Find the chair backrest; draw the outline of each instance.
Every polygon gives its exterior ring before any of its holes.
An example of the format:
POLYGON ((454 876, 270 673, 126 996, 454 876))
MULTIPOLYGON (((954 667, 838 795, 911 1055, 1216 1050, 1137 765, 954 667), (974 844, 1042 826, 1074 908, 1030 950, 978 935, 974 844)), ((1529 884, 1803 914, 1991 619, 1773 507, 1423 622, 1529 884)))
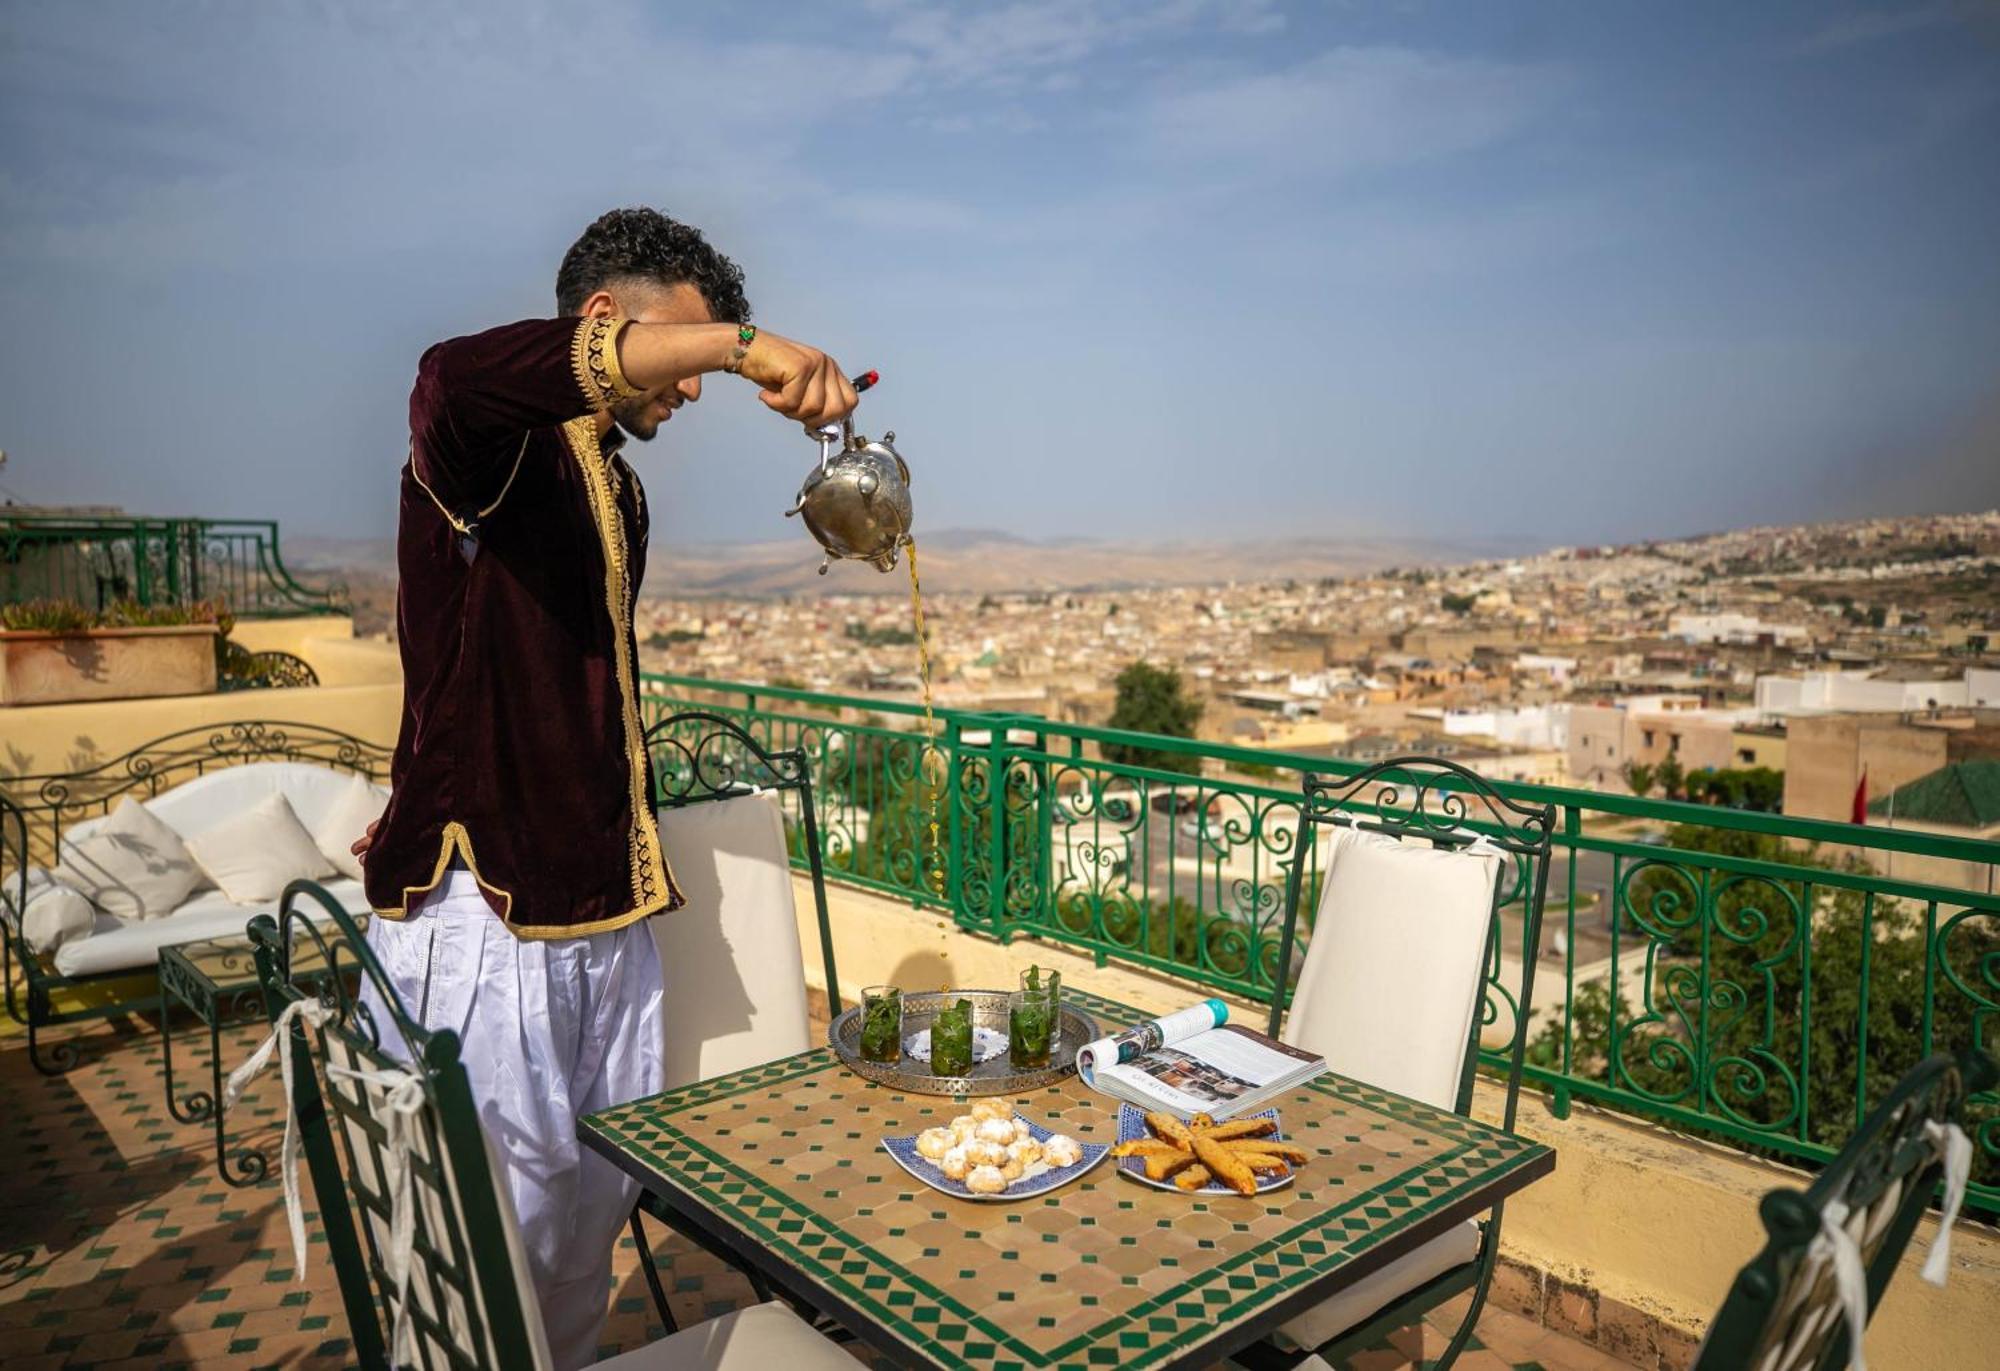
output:
MULTIPOLYGON (((720 917, 720 905, 702 906, 687 889, 680 864, 685 857, 697 882, 709 850, 701 845, 722 836, 693 816, 678 813, 702 806, 728 803, 760 793, 775 795, 780 815, 778 834, 786 865, 790 861, 783 816, 788 812, 798 827, 798 846, 809 870, 830 1015, 838 1016, 841 1004, 818 825, 817 799, 805 750, 767 748, 735 721, 707 710, 689 710, 666 716, 647 729, 646 740, 665 852, 689 898, 688 906, 664 917, 664 921, 720 917), (676 833, 694 845, 684 854, 676 850, 676 833)), ((736 817, 754 812, 732 805, 733 817, 715 822, 733 835, 725 839, 747 858, 754 843, 762 861, 770 854, 762 835, 752 835, 751 826, 765 821, 736 817)), ((663 965, 671 989, 675 973, 664 965, 671 948, 662 943, 663 965)), ((733 955, 754 954, 755 948, 729 942, 733 955)), ((716 925, 715 937, 728 937, 734 920, 716 925)), ((789 893, 783 903, 788 914, 792 907, 789 893)))
POLYGON ((783 822, 773 795, 740 795, 660 810, 658 831, 687 904, 675 913, 649 921, 662 968, 665 1085, 670 1088, 757 1065, 807 1050, 812 1046, 801 950, 783 822))
POLYGON ((1768 1236, 1765 1248, 1738 1274, 1695 1360, 1696 1371, 1829 1371, 1850 1362, 1850 1335, 1831 1243, 1822 1240, 1822 1216, 1833 1217, 1855 1243, 1865 1275, 1867 1314, 1872 1316, 1945 1172, 1946 1128, 1958 1124, 1967 1094, 1991 1090, 2000 1080, 2000 1069, 1985 1053, 1970 1049, 1956 1058, 1941 1054, 1930 1057, 1901 1078, 1814 1182, 1803 1191, 1786 1187, 1766 1194, 1759 1211, 1768 1236))
MULTIPOLYGON (((1278 967, 1290 968, 1313 857, 1324 848, 1312 941, 1290 1000, 1302 1044, 1324 1053, 1336 1070, 1462 1113, 1468 1112, 1481 1038, 1498 1036, 1508 1052, 1504 1127, 1513 1128, 1525 1051, 1555 815, 1553 806, 1513 802, 1472 771, 1444 759, 1410 756, 1387 760, 1348 777, 1311 773, 1302 782, 1300 858, 1290 868, 1278 967), (1503 937, 1502 910, 1519 909, 1519 938, 1503 937), (1508 976, 1510 948, 1518 970, 1508 976)), ((1283 1037, 1287 995, 1273 999, 1269 1031, 1283 1037)))
POLYGON ((427 1371, 544 1371, 552 1364, 509 1198, 499 1185, 452 1031, 427 1032, 410 1020, 349 915, 319 885, 300 880, 286 890, 277 920, 260 915, 249 928, 270 1016, 292 1034, 292 1109, 361 1366, 413 1365, 427 1371), (292 947, 309 939, 330 967, 294 982, 289 965, 292 947), (398 1294, 398 1205, 407 1217, 407 1275, 398 1294), (397 1357, 392 1345, 400 1317, 408 1321, 409 1341, 397 1357), (324 922, 304 916, 304 902, 317 900, 327 916, 324 922), (295 1004, 315 1011, 293 1023, 281 1018, 295 1004), (364 999, 353 988, 364 981, 375 992, 364 999))

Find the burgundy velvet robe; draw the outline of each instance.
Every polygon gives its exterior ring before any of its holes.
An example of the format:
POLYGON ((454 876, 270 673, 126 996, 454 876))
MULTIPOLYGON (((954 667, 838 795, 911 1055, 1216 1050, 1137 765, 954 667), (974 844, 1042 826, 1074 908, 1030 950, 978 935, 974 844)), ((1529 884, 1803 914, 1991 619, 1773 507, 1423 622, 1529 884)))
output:
POLYGON ((411 454, 401 477, 398 620, 405 693, 389 803, 365 866, 367 894, 377 916, 398 920, 439 881, 454 852, 473 871, 490 906, 520 938, 563 938, 610 930, 682 903, 660 847, 639 710, 632 614, 646 555, 648 518, 637 475, 597 434, 593 413, 635 393, 618 368, 616 342, 623 320, 529 320, 437 344, 423 356, 411 400, 411 454))

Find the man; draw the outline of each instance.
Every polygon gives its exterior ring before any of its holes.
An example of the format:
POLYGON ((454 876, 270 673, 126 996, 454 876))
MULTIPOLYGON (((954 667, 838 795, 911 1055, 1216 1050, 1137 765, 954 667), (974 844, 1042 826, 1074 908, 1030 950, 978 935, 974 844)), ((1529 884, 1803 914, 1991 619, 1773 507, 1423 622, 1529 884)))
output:
MULTIPOLYGON (((375 916, 368 939, 409 1016, 427 1029, 458 1032, 475 1099, 518 1218, 555 1361, 564 1370, 593 1362, 606 1308, 612 1243, 634 1200, 633 1187, 602 1159, 580 1154, 577 1116, 661 1089, 661 974, 646 918, 681 904, 650 806, 651 776, 639 716, 632 614, 647 551, 647 502, 621 448, 627 438, 646 441, 717 371, 742 374, 776 413, 814 427, 846 416, 856 399, 848 380, 821 352, 751 327, 739 269, 690 228, 648 209, 606 213, 568 251, 557 277, 557 319, 523 321, 434 345, 422 358, 411 400, 411 450, 403 470, 398 545, 398 627, 406 689, 388 808, 358 843, 375 916)), ((400 1047, 379 1004, 373 1006, 387 1048, 400 1047)))

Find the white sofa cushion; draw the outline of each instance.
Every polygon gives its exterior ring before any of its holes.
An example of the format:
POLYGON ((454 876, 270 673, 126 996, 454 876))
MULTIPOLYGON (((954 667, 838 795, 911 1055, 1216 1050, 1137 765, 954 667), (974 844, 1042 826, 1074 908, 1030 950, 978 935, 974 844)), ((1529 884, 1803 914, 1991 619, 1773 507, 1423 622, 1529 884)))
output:
MULTIPOLYGON (((155 967, 161 946, 227 937, 246 939, 246 925, 260 912, 276 913, 276 901, 261 910, 235 904, 217 890, 201 893, 178 909, 171 918, 128 923, 100 913, 91 936, 65 941, 52 960, 58 973, 74 977, 155 967)), ((327 892, 350 913, 368 909, 361 883, 342 879, 326 883, 327 892)), ((317 923, 328 917, 317 900, 300 900, 298 908, 317 923)))
POLYGON ((388 795, 386 790, 373 784, 363 775, 354 773, 326 813, 318 821, 308 825, 318 850, 339 874, 355 880, 364 879, 360 859, 352 852, 352 844, 364 835, 369 825, 380 818, 386 806, 388 795))
POLYGON ((99 911, 128 919, 149 920, 167 916, 204 882, 203 875, 179 834, 128 794, 107 818, 77 827, 63 838, 55 879, 86 897, 99 911))
POLYGON ((1346 827, 1336 829, 1326 857, 1319 909, 1282 1039, 1324 1056, 1334 1072, 1449 1110, 1455 1102, 1481 988, 1484 956, 1496 884, 1504 854, 1489 844, 1453 851, 1346 827))
MULTIPOLYGON (((1279 1327, 1277 1340, 1297 1348, 1313 1349, 1365 1321, 1391 1302, 1456 1267, 1471 1262, 1477 1255, 1479 1239, 1478 1222, 1469 1220, 1395 1260, 1279 1327)), ((1302 1364, 1302 1368, 1328 1364, 1316 1358, 1302 1364)))
POLYGON ((245 812, 222 820, 189 841, 188 848, 201 868, 227 898, 240 905, 268 904, 277 900, 288 883, 296 879, 321 879, 335 872, 282 793, 262 797, 245 812))
POLYGON ((50 956, 65 942, 77 937, 87 937, 95 927, 97 912, 88 899, 68 886, 48 880, 41 884, 29 898, 21 919, 21 936, 39 956, 50 956))
MULTIPOLYGON (((144 807, 185 839, 197 836, 221 821, 240 814, 268 795, 283 794, 309 832, 317 829, 348 790, 354 772, 308 762, 262 761, 222 767, 178 784, 145 801, 144 807)), ((107 821, 103 818, 72 824, 67 834, 80 839, 107 821)))
POLYGON ((801 950, 781 814, 774 797, 747 795, 659 811, 661 841, 686 900, 685 907, 649 920, 659 952, 665 991, 665 1082, 670 1088, 787 1056, 811 1047, 801 950))

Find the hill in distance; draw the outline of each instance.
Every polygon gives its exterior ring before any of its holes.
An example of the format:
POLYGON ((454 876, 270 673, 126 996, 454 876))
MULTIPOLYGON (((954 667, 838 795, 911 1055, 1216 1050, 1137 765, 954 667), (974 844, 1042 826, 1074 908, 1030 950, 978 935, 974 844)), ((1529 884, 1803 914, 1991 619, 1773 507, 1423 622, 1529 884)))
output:
MULTIPOLYGON (((1237 541, 1110 542, 1079 538, 1035 539, 995 530, 953 529, 919 534, 920 569, 925 589, 942 593, 990 593, 1081 590, 1314 578, 1367 571, 1390 565, 1450 563, 1531 552, 1539 546, 1526 539, 1469 541, 1303 537, 1237 541)), ((644 587, 647 594, 727 598, 822 594, 908 594, 908 580, 901 568, 887 576, 860 562, 835 562, 824 577, 818 575, 821 551, 802 530, 795 538, 751 543, 653 543, 644 587)), ((285 542, 287 564, 299 572, 394 578, 394 549, 391 539, 297 538, 285 542)))

